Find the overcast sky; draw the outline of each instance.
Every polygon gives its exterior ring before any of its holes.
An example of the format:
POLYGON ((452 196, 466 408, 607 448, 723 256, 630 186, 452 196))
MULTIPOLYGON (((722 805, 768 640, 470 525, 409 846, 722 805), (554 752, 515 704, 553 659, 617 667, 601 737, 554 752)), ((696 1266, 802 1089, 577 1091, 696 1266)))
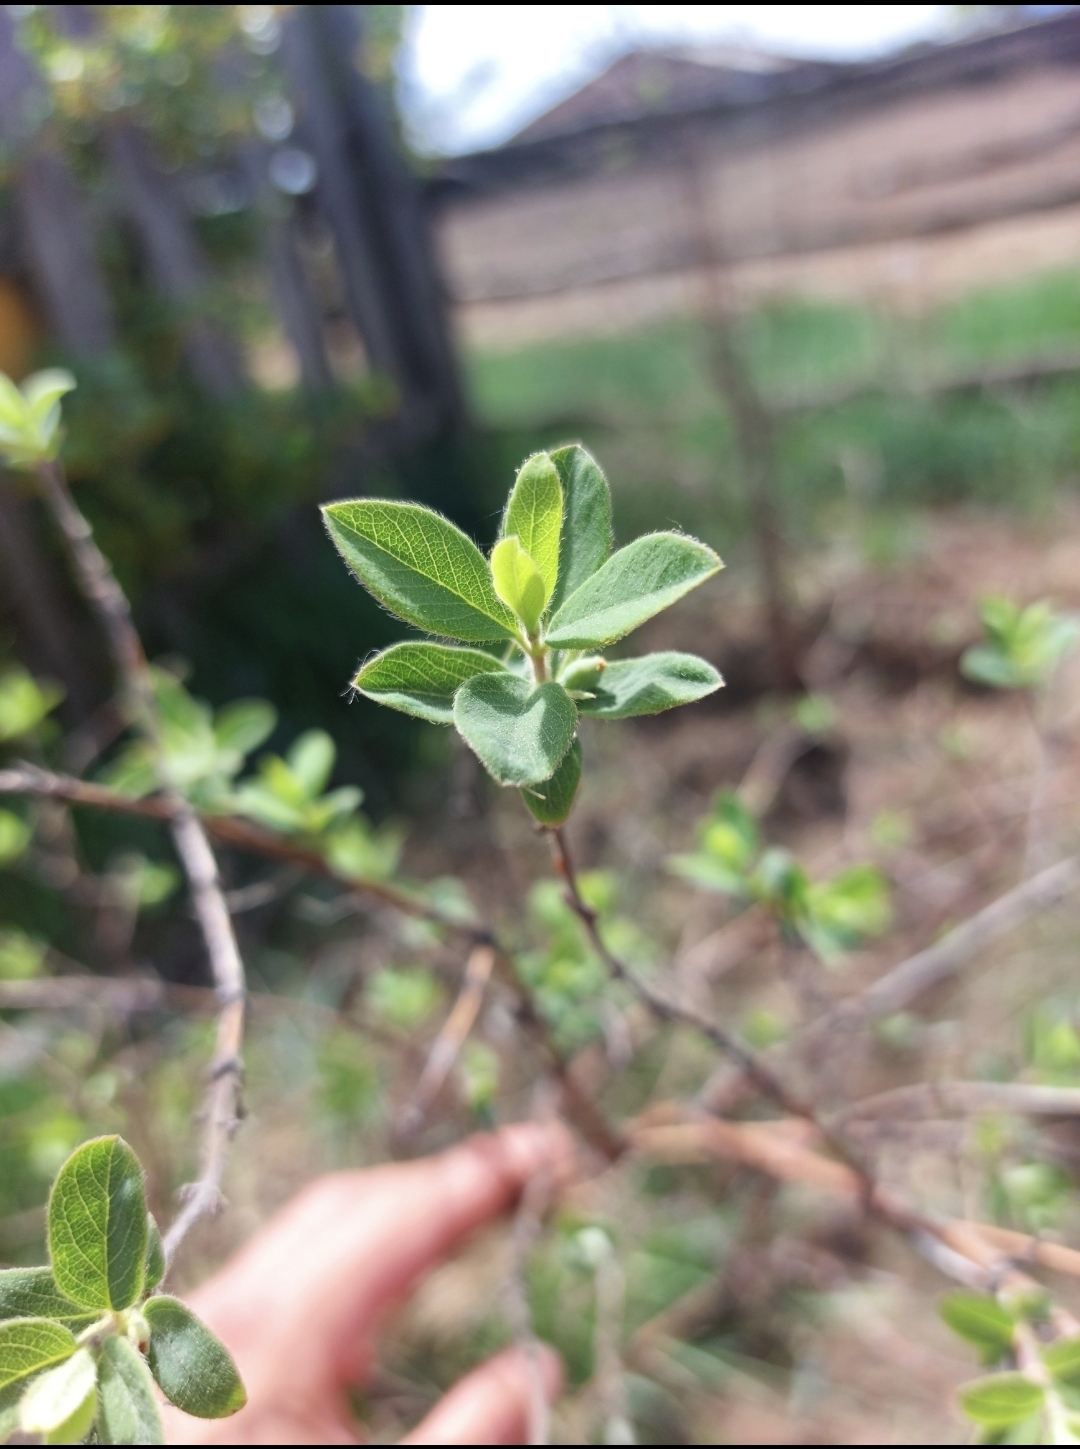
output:
POLYGON ((599 72, 618 55, 637 46, 729 42, 795 55, 855 58, 885 53, 914 41, 946 35, 956 16, 954 7, 941 5, 849 6, 811 5, 463 6, 413 6, 401 65, 403 102, 417 141, 426 150, 463 151, 497 144, 599 72))

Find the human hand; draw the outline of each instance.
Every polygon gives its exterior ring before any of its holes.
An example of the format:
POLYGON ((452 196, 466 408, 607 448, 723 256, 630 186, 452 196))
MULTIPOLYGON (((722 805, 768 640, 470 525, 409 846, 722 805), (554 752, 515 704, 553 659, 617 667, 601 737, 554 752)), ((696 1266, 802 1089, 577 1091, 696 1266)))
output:
MULTIPOLYGON (((363 1435, 348 1404, 347 1390, 362 1382, 373 1357, 373 1331, 424 1273, 451 1254, 473 1230, 511 1208, 529 1178, 543 1171, 558 1183, 572 1170, 573 1148, 567 1131, 557 1125, 522 1124, 477 1137, 434 1158, 324 1177, 303 1190, 207 1283, 189 1297, 190 1305, 231 1350, 247 1388, 248 1405, 231 1419, 199 1421, 172 1409, 165 1412, 168 1438, 178 1443, 360 1443, 363 1435)), ((405 1439, 406 1443, 524 1443, 535 1370, 523 1350, 512 1348, 464 1377, 405 1439)), ((538 1357, 546 1394, 553 1399, 561 1385, 561 1367, 555 1353, 543 1348, 538 1357)))

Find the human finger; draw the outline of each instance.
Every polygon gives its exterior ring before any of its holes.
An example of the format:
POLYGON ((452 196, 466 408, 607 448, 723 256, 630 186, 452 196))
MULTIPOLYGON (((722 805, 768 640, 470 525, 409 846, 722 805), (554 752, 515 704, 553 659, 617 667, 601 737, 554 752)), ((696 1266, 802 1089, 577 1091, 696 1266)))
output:
POLYGON ((519 1347, 504 1352, 467 1375, 446 1394, 420 1424, 399 1442, 406 1444, 505 1444, 529 1442, 530 1418, 534 1396, 539 1388, 548 1404, 554 1401, 561 1389, 563 1378, 562 1363, 555 1351, 537 1344, 533 1352, 519 1347))
POLYGON ((573 1148, 568 1132, 558 1124, 527 1124, 477 1136, 435 1158, 325 1177, 299 1194, 207 1285, 191 1298, 192 1304, 231 1349, 254 1397, 259 1378, 271 1393, 284 1376, 293 1383, 341 1385, 356 1382, 367 1368, 372 1325, 423 1273, 446 1256, 475 1229, 510 1207, 527 1181, 542 1172, 558 1183, 572 1172, 573 1148))

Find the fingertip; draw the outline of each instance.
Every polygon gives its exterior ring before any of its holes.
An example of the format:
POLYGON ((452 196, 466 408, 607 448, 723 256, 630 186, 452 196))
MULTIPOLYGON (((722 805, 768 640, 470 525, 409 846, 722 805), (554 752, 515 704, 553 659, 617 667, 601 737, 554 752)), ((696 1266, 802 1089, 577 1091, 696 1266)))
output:
POLYGON ((572 1136, 562 1123, 554 1120, 548 1122, 525 1122, 504 1127, 492 1134, 478 1134, 464 1142, 459 1150, 477 1152, 488 1157, 503 1177, 519 1188, 542 1173, 549 1175, 552 1188, 561 1187, 573 1179, 577 1166, 577 1154, 572 1136))
POLYGON ((538 1386, 547 1405, 554 1403, 563 1389, 564 1373, 561 1357, 547 1345, 535 1343, 528 1346, 512 1348, 481 1365, 456 1384, 418 1425, 399 1442, 406 1444, 493 1444, 530 1442, 531 1417, 538 1386))

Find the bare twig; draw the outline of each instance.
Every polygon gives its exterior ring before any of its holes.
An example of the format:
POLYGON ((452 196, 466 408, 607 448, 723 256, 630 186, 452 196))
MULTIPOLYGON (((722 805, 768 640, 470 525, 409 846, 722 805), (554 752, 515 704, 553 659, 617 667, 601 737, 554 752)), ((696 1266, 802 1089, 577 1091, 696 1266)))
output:
POLYGON ((229 1143, 239 1123, 241 1110, 242 1049, 246 987, 244 970, 211 846, 193 808, 170 783, 150 671, 128 600, 70 492, 59 463, 40 464, 37 473, 43 498, 66 542, 81 589, 103 625, 128 704, 141 731, 155 749, 163 796, 169 807, 169 822, 174 844, 188 880, 193 909, 203 937, 219 1004, 217 1038, 205 1103, 205 1120, 199 1179, 188 1191, 186 1204, 164 1238, 166 1262, 170 1262, 185 1234, 202 1216, 217 1209, 221 1199, 221 1184, 229 1143))
POLYGON ((468 959, 459 994, 430 1051, 421 1076, 409 1101, 402 1112, 398 1127, 399 1134, 406 1137, 420 1128, 427 1112, 442 1088, 460 1054, 477 1016, 495 963, 496 953, 490 946, 481 945, 474 948, 468 959))
POLYGON ((539 1359, 539 1344, 534 1330, 529 1306, 526 1279, 529 1256, 541 1233, 544 1215, 551 1201, 553 1184, 549 1173, 545 1169, 528 1180, 520 1198, 514 1224, 512 1245, 513 1251, 511 1266, 502 1285, 504 1311, 517 1344, 526 1354, 530 1368, 527 1443, 531 1445, 547 1445, 550 1440, 550 1412, 539 1359))
POLYGON ((1002 895, 926 949, 907 959, 860 993, 845 999, 807 1029, 813 1033, 845 1019, 883 1016, 900 1010, 920 994, 950 977, 982 949, 1003 936, 1029 916, 1055 904, 1080 886, 1080 856, 1072 856, 1054 864, 1002 895))
POLYGON ((834 1125, 868 1119, 917 1120, 946 1115, 963 1115, 985 1111, 1002 1111, 1031 1116, 1080 1116, 1080 1088, 1065 1088, 1023 1083, 1004 1083, 973 1081, 949 1081, 920 1083, 893 1089, 853 1103, 830 1118, 834 1125))

